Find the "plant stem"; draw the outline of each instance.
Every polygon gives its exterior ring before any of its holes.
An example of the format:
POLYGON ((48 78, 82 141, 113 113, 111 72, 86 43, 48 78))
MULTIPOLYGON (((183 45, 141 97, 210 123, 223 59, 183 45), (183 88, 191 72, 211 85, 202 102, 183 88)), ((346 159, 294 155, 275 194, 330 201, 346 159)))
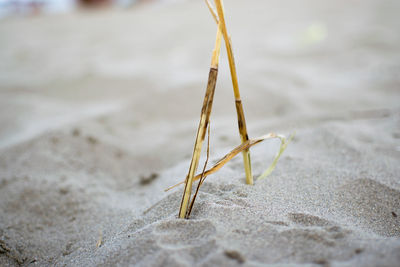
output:
POLYGON ((191 213, 194 203, 198 194, 200 188, 205 179, 204 175, 206 169, 210 154, 210 129, 211 125, 209 122, 208 129, 207 148, 206 160, 205 161, 202 172, 201 177, 199 181, 194 195, 190 203, 189 209, 187 213, 188 218, 189 217, 191 213))
MULTIPOLYGON (((287 145, 287 140, 285 143, 285 139, 283 136, 273 133, 269 133, 271 134, 264 135, 254 139, 251 139, 241 144, 232 150, 222 158, 211 168, 202 173, 199 174, 193 177, 193 182, 199 180, 203 180, 208 176, 216 172, 220 169, 233 158, 238 154, 251 147, 265 140, 274 138, 278 138, 281 140, 281 144, 280 151, 278 155, 279 156, 282 154, 287 145)), ((185 180, 179 183, 166 189, 165 191, 168 191, 180 185, 185 183, 185 180)), ((272 164, 274 167, 277 163, 276 156, 272 164)))
MULTIPOLYGON (((249 140, 248 136, 243 107, 240 95, 236 68, 232 48, 231 41, 228 35, 226 25, 222 0, 215 0, 215 3, 219 19, 219 23, 221 26, 221 30, 225 40, 225 43, 228 56, 229 64, 234 92, 236 111, 237 111, 238 125, 239 131, 241 138, 241 142, 243 143, 249 140)), ((246 178, 246 183, 252 185, 253 183, 253 179, 251 167, 250 153, 248 149, 243 151, 243 158, 245 170, 246 178)))
POLYGON ((203 103, 200 120, 196 137, 195 145, 189 170, 187 177, 186 177, 184 193, 182 199, 179 214, 180 218, 188 218, 188 206, 190 202, 193 181, 198 165, 201 153, 202 144, 204 140, 210 117, 217 78, 218 72, 218 66, 221 42, 222 37, 221 28, 219 24, 218 27, 216 41, 215 46, 212 57, 211 65, 206 92, 203 103))

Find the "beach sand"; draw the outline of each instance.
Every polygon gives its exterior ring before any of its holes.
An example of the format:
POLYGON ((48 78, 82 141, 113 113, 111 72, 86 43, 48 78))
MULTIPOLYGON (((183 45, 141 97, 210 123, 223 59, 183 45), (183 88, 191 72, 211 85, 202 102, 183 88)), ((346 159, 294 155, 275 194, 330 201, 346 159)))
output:
MULTIPOLYGON (((3 18, 0 23, 0 265, 5 266, 317 266, 398 266, 400 259, 400 42, 399 0, 338 1, 231 1, 225 0, 228 28, 232 35, 241 91, 250 138, 271 132, 286 134, 296 133, 273 173, 253 186, 246 185, 241 154, 208 178, 201 188, 190 220, 180 220, 177 216, 183 191, 182 186, 165 193, 164 189, 183 180, 188 170, 214 43, 216 27, 203 1, 190 1, 159 5, 146 5, 126 10, 108 10, 18 18, 3 18)), ((240 143, 226 54, 223 50, 211 121, 211 164, 240 143)), ((256 177, 267 168, 280 144, 273 139, 251 148, 253 171, 256 177)))

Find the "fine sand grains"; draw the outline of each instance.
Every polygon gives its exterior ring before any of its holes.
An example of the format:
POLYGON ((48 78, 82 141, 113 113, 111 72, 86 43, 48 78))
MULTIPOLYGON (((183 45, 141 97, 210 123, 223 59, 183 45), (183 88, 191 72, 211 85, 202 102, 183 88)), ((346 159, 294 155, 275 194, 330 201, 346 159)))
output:
MULTIPOLYGON (((202 1, 178 2, 172 5, 149 6, 122 11, 113 10, 90 14, 76 13, 59 16, 48 16, 2 19, 0 27, 0 266, 332 266, 397 266, 400 261, 400 147, 399 63, 400 39, 399 0, 340 1, 256 1, 251 5, 244 1, 229 0, 229 29, 233 36, 241 88, 250 138, 274 130, 287 134, 296 131, 296 135, 270 176, 252 186, 246 185, 242 159, 235 158, 209 177, 201 188, 189 220, 179 220, 177 215, 182 195, 182 186, 165 193, 164 189, 183 180, 189 167, 194 133, 203 95, 215 25, 202 1)), ((229 70, 221 65, 213 112, 210 166, 239 143, 229 70)), ((252 147, 252 171, 256 178, 271 162, 279 146, 278 140, 252 147)))

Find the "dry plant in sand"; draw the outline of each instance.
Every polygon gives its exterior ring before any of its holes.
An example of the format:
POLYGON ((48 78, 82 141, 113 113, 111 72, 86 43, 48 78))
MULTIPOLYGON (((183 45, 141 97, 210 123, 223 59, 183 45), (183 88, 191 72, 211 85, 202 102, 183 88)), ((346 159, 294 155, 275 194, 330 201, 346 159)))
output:
POLYGON ((269 168, 257 179, 261 179, 266 177, 272 172, 276 165, 279 158, 292 138, 286 139, 283 135, 279 135, 272 133, 253 139, 249 139, 248 137, 243 107, 240 95, 236 69, 232 48, 231 41, 227 31, 224 10, 222 0, 215 0, 216 12, 209 1, 205 0, 213 17, 218 25, 215 46, 213 51, 208 81, 195 142, 194 149, 188 174, 185 181, 167 189, 171 189, 181 184, 185 184, 184 191, 179 212, 179 218, 189 218, 191 212, 200 187, 207 176, 217 171, 239 153, 242 152, 247 184, 251 185, 254 183, 252 173, 249 148, 267 139, 275 138, 279 138, 281 142, 280 149, 269 168), (224 39, 227 52, 234 93, 238 122, 239 133, 241 138, 242 143, 222 158, 211 168, 206 170, 209 157, 210 118, 217 79, 218 73, 219 58, 222 38, 224 39), (196 175, 203 143, 208 131, 207 157, 201 174, 196 175), (194 197, 191 198, 193 183, 199 179, 194 197))

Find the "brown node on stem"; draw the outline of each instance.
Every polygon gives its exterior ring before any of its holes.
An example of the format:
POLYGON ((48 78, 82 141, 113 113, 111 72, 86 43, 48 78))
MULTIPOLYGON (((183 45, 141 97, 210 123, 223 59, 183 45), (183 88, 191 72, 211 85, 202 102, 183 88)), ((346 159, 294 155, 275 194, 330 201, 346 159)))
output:
POLYGON ((195 175, 198 165, 201 153, 202 144, 204 140, 206 132, 207 126, 208 128, 211 113, 214 94, 217 80, 218 72, 218 67, 220 51, 221 42, 222 36, 220 27, 218 27, 216 40, 215 47, 213 51, 212 59, 206 91, 201 112, 200 120, 197 133, 191 162, 188 174, 186 179, 184 193, 183 195, 179 212, 179 218, 188 218, 188 207, 190 203, 190 200, 192 188, 193 178, 195 175))

